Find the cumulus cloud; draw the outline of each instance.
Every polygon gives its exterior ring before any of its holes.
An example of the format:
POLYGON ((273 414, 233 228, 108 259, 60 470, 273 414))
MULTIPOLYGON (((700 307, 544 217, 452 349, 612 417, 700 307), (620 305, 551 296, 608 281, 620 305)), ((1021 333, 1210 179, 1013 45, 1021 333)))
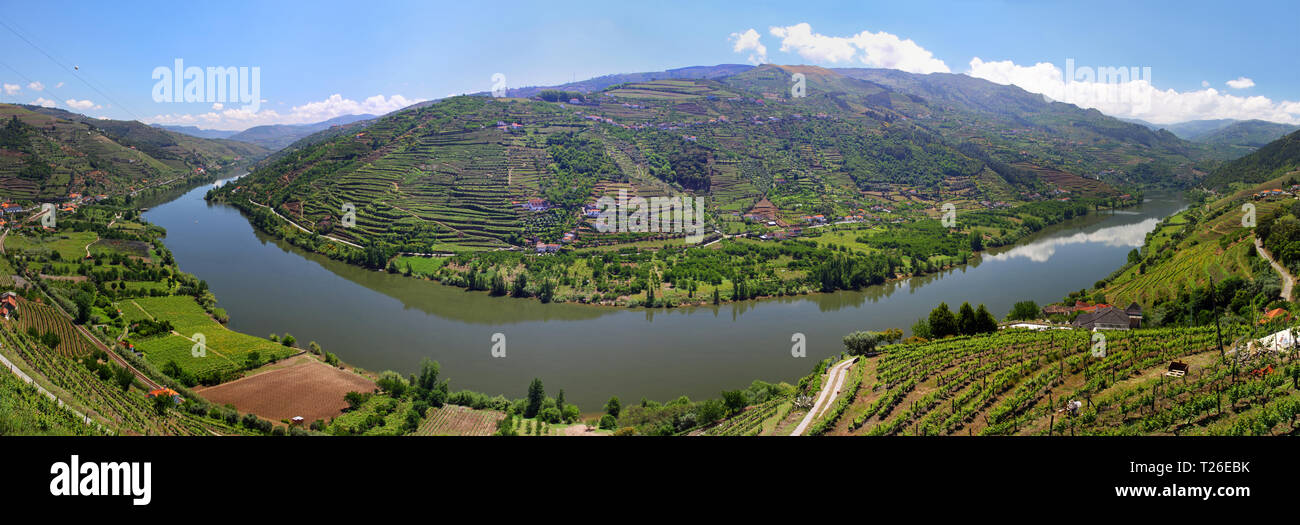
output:
POLYGON ((224 106, 225 105, 219 102, 215 102, 211 107, 211 109, 218 111, 223 110, 224 106))
POLYGON ((41 82, 37 81, 33 81, 26 86, 34 91, 43 91, 44 86, 41 82))
POLYGON ((1234 80, 1230 80, 1226 82, 1229 87, 1235 89, 1244 89, 1254 87, 1255 83, 1252 79, 1245 77, 1240 77, 1234 80))
POLYGON ((225 108, 220 104, 214 104, 211 111, 198 114, 160 114, 144 120, 148 123, 184 125, 199 124, 211 129, 240 130, 255 126, 274 124, 302 124, 318 122, 345 115, 360 114, 382 115, 421 102, 426 99, 410 99, 398 94, 388 97, 377 95, 358 101, 342 97, 339 93, 325 99, 293 107, 287 112, 283 113, 270 109, 263 109, 256 112, 239 108, 225 108))
POLYGON ((767 47, 760 42, 760 35, 755 29, 751 28, 742 33, 732 33, 729 38, 733 43, 733 52, 742 53, 748 51, 752 51, 748 58, 749 62, 756 64, 767 63, 767 47))
POLYGON ((2 85, 4 93, 8 95, 12 95, 16 94, 21 91, 21 86, 17 84, 11 84, 5 83, 2 85))
POLYGON ((74 109, 83 110, 91 109, 97 107, 96 104, 89 100, 83 100, 69 99, 64 102, 70 107, 74 109))
POLYGON ((46 99, 42 97, 39 97, 33 101, 32 104, 35 105, 48 108, 53 108, 57 105, 55 101, 46 99))
POLYGON ((1140 70, 1135 74, 1130 68, 1087 68, 1092 74, 1085 74, 1082 66, 1073 71, 1074 78, 1067 82, 1067 73, 1051 63, 1042 62, 1029 66, 1016 64, 1010 61, 984 61, 977 56, 971 60, 968 75, 997 83, 1014 85, 1031 92, 1041 94, 1051 99, 1098 110, 1109 115, 1139 119, 1158 124, 1164 124, 1205 119, 1255 119, 1300 125, 1300 102, 1272 100, 1262 96, 1245 97, 1222 92, 1207 86, 1199 90, 1181 92, 1173 89, 1159 89, 1153 85, 1149 73, 1140 70))
POLYGON ((949 67, 941 60, 934 57, 932 53, 909 39, 903 39, 891 33, 863 31, 855 35, 845 37, 824 35, 814 32, 807 22, 784 27, 776 26, 769 29, 770 34, 782 40, 780 51, 797 53, 804 59, 814 63, 834 64, 858 62, 865 66, 895 69, 916 73, 950 72, 949 67))

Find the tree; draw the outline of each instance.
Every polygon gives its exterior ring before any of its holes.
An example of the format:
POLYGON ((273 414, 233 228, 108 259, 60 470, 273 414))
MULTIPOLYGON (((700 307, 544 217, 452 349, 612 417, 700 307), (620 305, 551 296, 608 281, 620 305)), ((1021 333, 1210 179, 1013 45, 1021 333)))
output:
POLYGON ((984 304, 980 304, 975 313, 975 333, 992 333, 997 331, 998 326, 996 318, 989 311, 984 304))
POLYGON ((867 356, 874 355, 876 348, 884 339, 883 334, 875 332, 856 331, 851 333, 843 338, 843 343, 849 355, 860 356, 867 356))
POLYGON ((491 279, 490 291, 490 295, 495 296, 503 296, 507 294, 507 289, 504 278, 500 273, 494 273, 491 279))
POLYGON ((523 415, 526 418, 535 418, 540 411, 545 400, 545 396, 543 384, 539 378, 534 378, 528 387, 527 402, 523 415))
POLYGON ((345 394, 344 399, 348 404, 350 409, 356 409, 365 403, 369 396, 363 393, 355 391, 350 391, 345 394))
POLYGON ((976 320, 975 311, 968 302, 964 302, 959 309, 957 321, 958 332, 962 335, 972 335, 977 333, 976 320))
POLYGON ((722 398, 728 415, 736 414, 743 410, 748 404, 744 391, 739 390, 723 391, 722 398))
POLYGON ((400 374, 392 370, 388 370, 381 373, 375 384, 383 391, 388 393, 394 398, 400 398, 404 396, 409 386, 405 378, 400 374))
POLYGON ((134 376, 126 367, 114 366, 114 377, 116 382, 123 391, 129 390, 129 388, 134 381, 134 376))
POLYGON ((289 347, 293 347, 296 343, 296 338, 287 332, 283 337, 281 341, 284 346, 289 347))
POLYGON ((932 339, 932 334, 928 320, 925 318, 920 318, 911 326, 912 333, 914 337, 925 339, 932 339))
POLYGON ((527 277, 525 272, 520 271, 515 277, 511 291, 511 295, 515 297, 528 297, 527 284, 527 277))
POLYGON ((619 417, 621 410, 621 404, 618 397, 614 396, 605 404, 604 409, 607 415, 609 415, 615 418, 619 417))
POLYGON ((1015 303, 1007 316, 1007 320, 1030 320, 1035 319, 1039 316, 1040 308, 1033 300, 1026 300, 1015 303))
POLYGON ((959 334, 958 321, 946 303, 941 302, 929 315, 929 330, 933 338, 941 338, 959 334))
POLYGON ((984 248, 982 235, 977 231, 972 231, 970 235, 970 241, 969 241, 971 252, 977 252, 982 251, 984 248))
POLYGON ((171 396, 164 394, 154 395, 152 399, 152 405, 156 413, 161 416, 166 414, 166 411, 174 405, 174 400, 171 396))

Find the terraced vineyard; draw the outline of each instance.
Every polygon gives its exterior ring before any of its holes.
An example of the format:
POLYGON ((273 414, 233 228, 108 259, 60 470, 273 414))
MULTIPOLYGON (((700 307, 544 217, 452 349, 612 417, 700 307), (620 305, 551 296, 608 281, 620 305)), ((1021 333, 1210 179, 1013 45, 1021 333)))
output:
POLYGON ((1101 290, 1112 304, 1125 304, 1132 302, 1149 305, 1161 300, 1173 298, 1182 290, 1207 285, 1211 279, 1220 283, 1230 277, 1276 279, 1276 275, 1263 259, 1255 254, 1253 228, 1243 227, 1242 203, 1249 202, 1254 205, 1257 220, 1280 213, 1294 201, 1284 199, 1256 201, 1248 199, 1252 192, 1279 187, 1285 179, 1278 179, 1227 196, 1199 207, 1191 208, 1165 220, 1147 239, 1140 263, 1127 268, 1113 279, 1101 290))
POLYGON ((497 423, 505 417, 504 413, 491 410, 474 410, 467 407, 452 405, 446 405, 442 407, 430 408, 415 435, 426 436, 489 436, 495 432, 497 423))
POLYGON ((53 332, 59 337, 59 343, 55 349, 59 354, 68 357, 79 357, 88 355, 94 350, 94 346, 83 338, 69 320, 52 306, 25 300, 20 300, 18 312, 18 318, 7 322, 26 334, 30 328, 34 328, 38 334, 53 332))
POLYGON ((179 413, 161 417, 155 413, 151 402, 138 390, 125 391, 101 380, 84 366, 70 358, 48 352, 34 345, 25 335, 6 328, 0 330, 0 342, 37 372, 53 384, 55 394, 74 403, 77 409, 112 428, 119 429, 122 433, 161 435, 203 435, 208 433, 205 426, 189 417, 179 413))
MULTIPOLYGON (((831 433, 870 435, 1058 434, 1165 433, 1288 433, 1300 394, 1287 378, 1295 367, 1292 355, 1270 357, 1261 355, 1220 358, 1214 327, 1104 331, 1104 348, 1094 334, 1082 331, 1005 331, 986 336, 953 338, 935 342, 888 346, 878 358, 875 376, 864 378, 862 390, 831 433), (1163 374, 1173 360, 1189 363, 1192 370, 1180 378, 1168 378, 1163 374), (1068 400, 1083 404, 1075 416, 1062 409, 1068 400)), ((1222 338, 1230 347, 1236 328, 1226 327, 1222 338)))
POLYGON ((704 431, 702 435, 713 436, 756 436, 771 428, 790 411, 792 402, 789 398, 775 398, 758 405, 749 407, 740 414, 732 417, 704 431))

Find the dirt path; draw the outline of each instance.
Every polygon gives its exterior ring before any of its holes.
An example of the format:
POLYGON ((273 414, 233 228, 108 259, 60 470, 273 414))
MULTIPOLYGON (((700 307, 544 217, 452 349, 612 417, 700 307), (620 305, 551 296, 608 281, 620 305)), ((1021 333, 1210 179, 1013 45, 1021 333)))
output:
POLYGON ((852 366, 856 362, 856 358, 851 358, 835 365, 827 371, 826 381, 813 406, 790 435, 795 436, 801 436, 815 419, 821 413, 834 402, 840 391, 852 366))
POLYGON ((1284 300, 1291 301, 1294 278, 1285 267, 1278 263, 1263 246, 1261 240, 1256 236, 1254 240, 1258 252, 1264 257, 1281 276, 1283 281, 1281 294, 1284 300))
MULTIPOLYGON (((275 210, 265 205, 250 200, 248 201, 254 205, 268 209, 270 211, 276 216, 292 225, 301 231, 310 234, 315 233, 301 226, 295 222, 281 215, 275 210)), ((364 247, 354 243, 328 235, 321 235, 322 238, 364 250, 364 247)))

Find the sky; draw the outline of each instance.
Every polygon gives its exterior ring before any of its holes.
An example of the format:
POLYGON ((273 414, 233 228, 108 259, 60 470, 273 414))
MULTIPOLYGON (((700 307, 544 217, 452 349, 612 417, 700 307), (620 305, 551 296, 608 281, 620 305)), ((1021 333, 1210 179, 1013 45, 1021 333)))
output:
POLYGON ((726 63, 810 64, 834 67, 885 67, 913 72, 968 74, 1118 116, 1163 124, 1202 119, 1260 119, 1300 125, 1300 73, 1295 55, 1300 2, 1153 2, 953 1, 761 2, 656 1, 638 2, 333 2, 84 2, 0 0, 0 101, 53 106, 96 117, 231 130, 272 123, 308 123, 348 114, 383 114, 419 101, 494 89, 502 75, 506 86, 554 85, 603 75, 726 63), (207 68, 241 68, 247 88, 216 93, 207 68), (175 61, 197 69, 200 80, 175 89, 175 61), (1122 69, 1129 77, 1101 77, 1122 69))

